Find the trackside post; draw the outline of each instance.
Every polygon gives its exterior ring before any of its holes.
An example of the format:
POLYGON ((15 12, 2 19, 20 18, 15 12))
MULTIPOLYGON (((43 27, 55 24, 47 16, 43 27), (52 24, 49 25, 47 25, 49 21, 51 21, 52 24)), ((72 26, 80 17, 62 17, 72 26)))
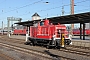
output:
POLYGON ((28 40, 28 34, 26 34, 26 43, 28 40))
POLYGON ((9 36, 10 38, 10 34, 9 32, 9 36))
POLYGON ((63 34, 61 34, 61 47, 64 47, 64 43, 65 35, 63 34))

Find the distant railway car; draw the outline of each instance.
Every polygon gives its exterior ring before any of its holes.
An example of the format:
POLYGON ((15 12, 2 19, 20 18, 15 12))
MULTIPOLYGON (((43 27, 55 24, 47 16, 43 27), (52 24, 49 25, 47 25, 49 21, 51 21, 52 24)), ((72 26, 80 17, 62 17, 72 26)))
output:
MULTIPOLYGON (((48 46, 47 47, 51 46, 60 47, 61 41, 61 35, 64 34, 65 36, 64 35, 65 41, 64 43, 69 45, 71 41, 68 36, 68 33, 66 29, 66 26, 64 25, 59 24, 55 25, 49 22, 49 20, 45 20, 40 22, 39 22, 37 26, 30 26, 30 37, 28 38, 31 45, 40 44, 48 46)), ((28 43, 27 41, 26 43, 28 43)))
POLYGON ((13 33, 15 35, 26 35, 26 29, 15 29, 13 33))
POLYGON ((73 34, 76 35, 80 35, 80 30, 78 29, 73 29, 73 34))
POLYGON ((85 29, 85 33, 86 35, 90 35, 90 29, 85 29))
MULTIPOLYGON (((73 31, 73 35, 80 35, 80 30, 78 29, 74 29, 73 31)), ((85 29, 85 35, 90 35, 90 29, 85 29)), ((83 30, 82 33, 83 35, 83 30)))
MULTIPOLYGON (((0 29, 0 34, 6 35, 8 32, 7 30, 3 30, 2 32, 0 29)), ((8 31, 10 32, 11 35, 12 33, 12 31, 8 31)))
POLYGON ((21 26, 17 25, 19 26, 15 26, 15 28, 13 32, 14 35, 26 35, 26 27, 25 26, 21 26))

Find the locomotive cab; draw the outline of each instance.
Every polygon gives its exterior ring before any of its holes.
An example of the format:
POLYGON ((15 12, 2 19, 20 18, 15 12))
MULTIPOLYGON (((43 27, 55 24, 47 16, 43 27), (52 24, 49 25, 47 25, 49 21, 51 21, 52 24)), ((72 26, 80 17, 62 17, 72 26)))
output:
POLYGON ((69 45, 71 42, 70 38, 69 40, 68 32, 67 32, 65 27, 63 25, 62 28, 56 27, 56 31, 54 36, 53 34, 54 38, 53 36, 54 40, 56 40, 56 43, 55 44, 59 46, 63 43, 61 42, 62 40, 63 37, 64 38, 64 43, 65 45, 69 45), (62 37, 62 34, 64 34, 64 36, 62 37))

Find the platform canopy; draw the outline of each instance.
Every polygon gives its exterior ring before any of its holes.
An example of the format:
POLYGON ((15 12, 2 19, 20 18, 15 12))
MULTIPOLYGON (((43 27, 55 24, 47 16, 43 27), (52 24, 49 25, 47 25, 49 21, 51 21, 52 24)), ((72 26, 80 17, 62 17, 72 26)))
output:
POLYGON ((41 21, 41 18, 40 20, 36 20, 30 21, 20 22, 14 23, 17 24, 25 26, 33 26, 33 24, 39 21, 41 21))
POLYGON ((90 12, 88 12, 86 13, 75 14, 71 15, 61 16, 56 17, 48 18, 51 22, 52 20, 52 23, 58 23, 65 24, 78 23, 89 23, 90 21, 90 12))
MULTIPOLYGON (((60 16, 48 18, 46 18, 50 20, 50 22, 55 23, 66 24, 79 23, 89 23, 90 21, 90 12, 85 12, 87 13, 74 14, 72 15, 60 16)), ((28 21, 16 23, 15 24, 23 25, 28 26, 34 25, 32 24, 39 21, 41 21, 41 19, 39 19, 40 20, 28 21)), ((42 20, 46 20, 44 19, 42 19, 42 20)))

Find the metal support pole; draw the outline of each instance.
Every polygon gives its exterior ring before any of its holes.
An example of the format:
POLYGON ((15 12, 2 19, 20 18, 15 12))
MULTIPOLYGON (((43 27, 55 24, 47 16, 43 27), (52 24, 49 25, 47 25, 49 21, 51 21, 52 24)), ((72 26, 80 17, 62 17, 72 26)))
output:
MULTIPOLYGON (((74 0, 70 0, 70 8, 71 12, 70 10, 72 16, 74 13, 74 0)), ((74 24, 71 24, 71 34, 73 34, 74 24)))
POLYGON ((26 43, 28 41, 29 31, 29 27, 27 25, 27 29, 26 38, 26 43))
POLYGON ((9 32, 9 26, 10 22, 11 21, 7 20, 8 23, 7 24, 8 31, 7 35, 8 37, 10 33, 9 32))
POLYGON ((62 6, 62 17, 64 14, 64 6, 62 6))
POLYGON ((80 30, 79 28, 80 32, 80 39, 82 39, 82 26, 81 28, 82 24, 80 22, 80 30))
POLYGON ((28 34, 26 32, 26 43, 28 40, 28 34))
POLYGON ((85 23, 83 23, 83 40, 85 40, 85 23))
POLYGON ((3 20, 2 23, 2 36, 4 32, 3 31, 3 20))
POLYGON ((74 0, 70 0, 70 6, 71 14, 74 14, 74 0))
POLYGON ((28 28, 28 37, 29 35, 29 26, 28 28))

